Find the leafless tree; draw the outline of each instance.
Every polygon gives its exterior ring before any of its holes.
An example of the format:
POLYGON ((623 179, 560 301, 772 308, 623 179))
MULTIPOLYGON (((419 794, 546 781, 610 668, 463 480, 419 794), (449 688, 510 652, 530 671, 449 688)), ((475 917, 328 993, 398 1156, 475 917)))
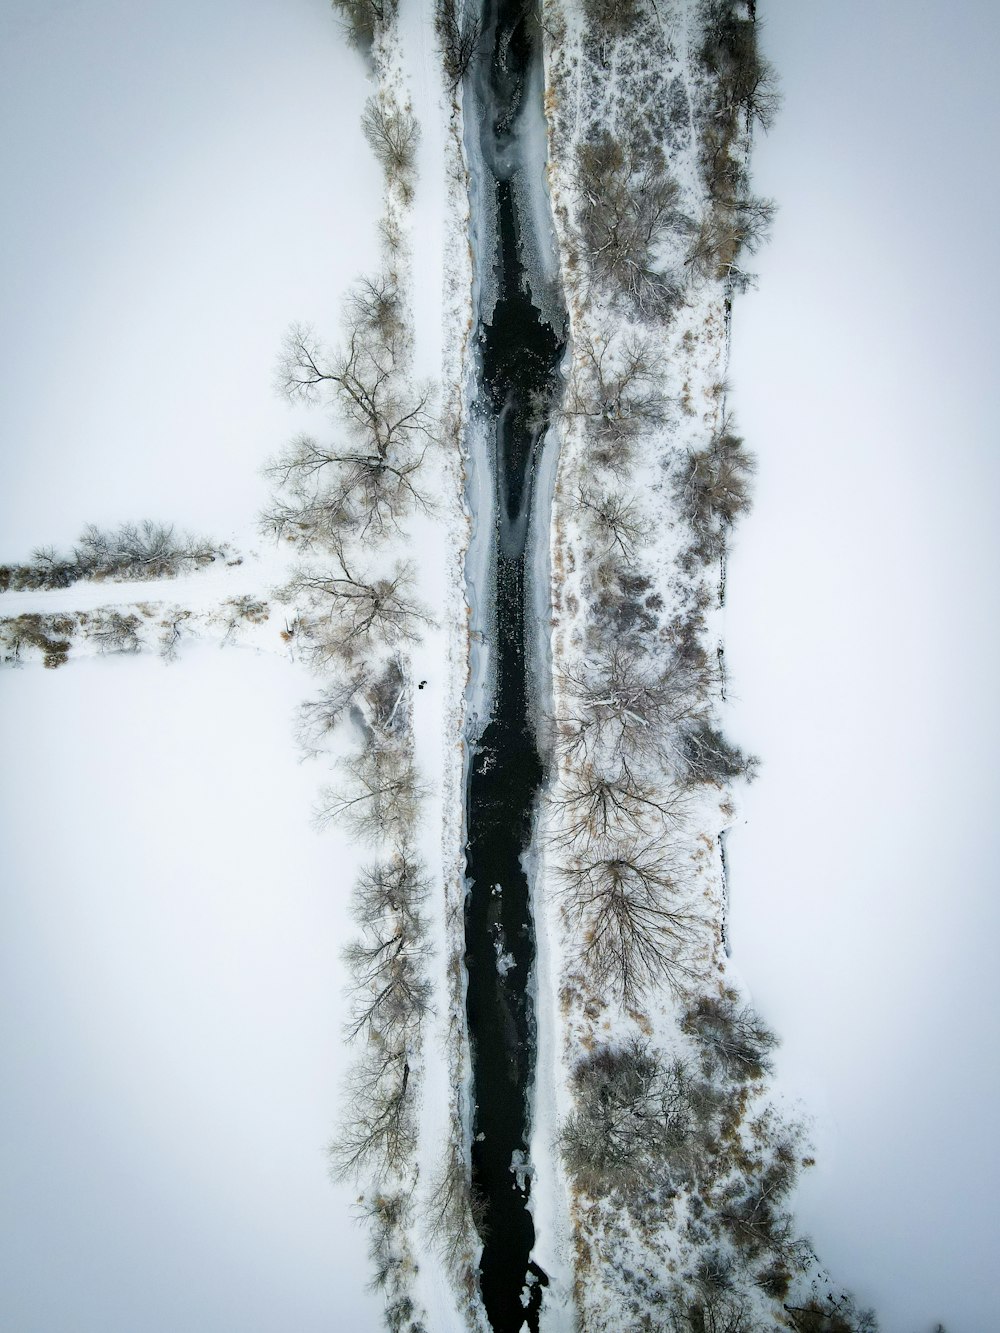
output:
POLYGON ((191 619, 192 613, 180 607, 174 607, 160 622, 162 632, 159 639, 160 655, 165 662, 172 662, 176 660, 179 653, 180 644, 188 627, 187 622, 191 619))
POLYGON ((362 128, 377 159, 385 172, 388 183, 399 187, 404 199, 408 200, 412 195, 419 130, 416 120, 409 109, 376 96, 368 99, 362 119, 362 128))
POLYGON ((398 359, 405 347, 408 336, 405 314, 405 303, 395 273, 384 271, 374 276, 362 276, 355 284, 348 297, 350 316, 349 323, 398 359))
POLYGON ((755 122, 766 131, 771 126, 781 103, 775 71, 758 49, 756 24, 753 19, 740 16, 732 0, 712 0, 704 9, 705 26, 700 54, 703 62, 714 77, 715 116, 733 118, 741 112, 748 130, 755 122))
MULTIPOLYGON (((828 1293, 825 1302, 813 1296, 800 1304, 791 1302, 784 1304, 783 1309, 796 1333, 878 1333, 878 1323, 872 1310, 858 1310, 853 1298, 845 1293, 838 1294, 828 1293)), ((945 1333, 943 1326, 939 1324, 934 1333, 945 1333)))
POLYGON ((682 793, 647 782, 625 760, 605 770, 588 760, 573 768, 550 799, 559 817, 559 830, 554 835, 556 841, 568 845, 609 839, 615 836, 646 838, 654 828, 677 828, 685 817, 685 800, 682 793))
POLYGON ((459 17, 457 0, 436 0, 436 28, 441 45, 443 65, 451 94, 455 94, 476 57, 482 37, 482 21, 478 14, 465 12, 459 17))
POLYGON ((101 653, 138 653, 141 648, 139 632, 143 624, 139 617, 133 614, 126 615, 114 610, 99 610, 94 613, 85 628, 86 637, 96 644, 101 653))
POLYGON ((465 1252, 474 1251, 483 1235, 476 1217, 477 1210, 476 1196, 471 1177, 469 1160, 458 1144, 452 1138, 446 1146, 439 1166, 432 1180, 427 1207, 427 1221, 429 1233, 443 1257, 451 1263, 456 1263, 465 1252))
POLYGON ((677 221, 678 186, 668 173, 662 151, 657 145, 641 152, 605 130, 578 150, 576 169, 577 186, 580 193, 580 223, 582 243, 593 270, 605 287, 616 293, 622 293, 647 315, 667 315, 680 295, 680 281, 657 267, 657 248, 677 221))
POLYGON ((759 1167, 748 1175, 740 1175, 725 1188, 718 1212, 719 1218, 730 1238, 739 1251, 753 1258, 768 1252, 787 1253, 795 1243, 791 1217, 779 1206, 795 1184, 799 1159, 792 1139, 784 1139, 771 1149, 759 1167))
POLYGON ((576 761, 630 761, 641 755, 662 755, 670 745, 669 729, 702 713, 708 681, 705 672, 676 661, 663 665, 615 644, 603 649, 587 661, 565 668, 558 679, 566 698, 564 715, 559 718, 559 741, 564 753, 576 761))
POLYGON ((353 671, 345 670, 327 677, 325 687, 319 695, 302 703, 299 707, 295 730, 295 737, 303 758, 313 758, 326 751, 327 743, 339 724, 348 713, 363 685, 364 669, 360 665, 353 671))
POLYGON ((591 485, 581 484, 577 491, 577 504, 586 518, 596 541, 603 547, 605 554, 616 552, 625 563, 631 564, 634 560, 639 546, 648 540, 651 534, 651 524, 641 513, 637 499, 616 491, 603 491, 591 485))
POLYGON ((402 1193, 377 1190, 365 1203, 364 1212, 370 1231, 369 1257, 372 1263, 373 1273, 371 1288, 381 1290, 396 1283, 407 1262, 401 1240, 403 1229, 409 1220, 412 1210, 408 1196, 402 1193))
POLYGON ((369 866, 362 870, 355 888, 353 911, 357 920, 363 924, 389 917, 399 921, 403 927, 422 930, 420 908, 427 898, 429 887, 425 872, 411 850, 404 848, 395 852, 391 859, 369 866))
POLYGON ((396 14, 397 6, 396 0, 332 0, 332 7, 341 16, 348 40, 362 52, 367 53, 371 48, 376 32, 380 31, 396 14))
POLYGON ((744 1291, 735 1290, 702 1291, 694 1301, 683 1291, 677 1293, 671 1312, 670 1333, 771 1333, 774 1324, 763 1325, 755 1314, 751 1300, 744 1291))
POLYGON ((352 558, 349 563, 341 543, 334 550, 336 564, 332 570, 299 568, 278 595, 285 602, 306 601, 313 610, 307 625, 310 655, 318 667, 336 660, 349 662, 372 651, 375 647, 419 639, 421 626, 431 623, 431 616, 412 595, 413 571, 411 564, 397 562, 387 574, 380 576, 363 573, 352 558))
POLYGON ((571 915, 579 922, 583 937, 582 953, 598 982, 611 988, 625 1004, 631 1001, 650 985, 664 983, 676 989, 696 974, 690 956, 703 920, 683 904, 684 887, 677 869, 658 843, 623 842, 606 847, 588 848, 561 870, 563 899, 571 915))
POLYGON ((372 451, 382 458, 388 457, 395 445, 406 439, 426 440, 432 433, 428 394, 402 382, 397 347, 367 335, 361 322, 349 327, 347 346, 334 355, 328 351, 309 324, 294 324, 286 334, 276 373, 276 388, 291 401, 316 402, 322 395, 341 409, 346 419, 366 438, 372 451))
POLYGON ((339 1179, 355 1178, 370 1173, 377 1181, 401 1169, 412 1155, 417 1141, 409 1056, 406 1049, 373 1042, 352 1069, 347 1082, 343 1125, 336 1139, 329 1145, 328 1154, 332 1174, 339 1179))
POLYGON ((433 437, 428 390, 409 385, 402 370, 401 298, 389 277, 362 281, 356 289, 347 346, 336 354, 329 353, 310 326, 294 324, 285 337, 275 385, 289 400, 313 402, 323 398, 341 417, 340 441, 322 445, 309 435, 298 436, 264 471, 276 487, 275 497, 260 519, 265 532, 310 546, 334 545, 347 531, 360 536, 381 536, 414 508, 431 508, 415 480, 433 437))
POLYGON ((363 1034, 370 1039, 409 1043, 415 1040, 430 1004, 431 988, 425 974, 427 950, 424 924, 412 916, 408 923, 387 919, 375 924, 366 924, 363 936, 344 947, 344 958, 352 976, 352 1016, 346 1028, 350 1039, 363 1034))
POLYGON ((575 1109, 565 1123, 559 1140, 567 1168, 579 1186, 598 1199, 611 1194, 633 1202, 640 1191, 654 1190, 672 1176, 685 1175, 693 1121, 688 1095, 690 1076, 681 1062, 668 1063, 644 1041, 633 1039, 621 1048, 600 1047, 578 1063, 572 1076, 575 1109))
POLYGON ((622 37, 632 31, 644 15, 644 6, 641 0, 584 0, 584 14, 588 25, 594 36, 601 40, 608 38, 614 39, 622 37))
POLYGON ((689 453, 678 482, 679 494, 687 517, 695 533, 697 554, 706 561, 723 555, 729 533, 739 517, 747 513, 751 506, 751 479, 755 470, 755 460, 745 447, 742 439, 732 431, 731 421, 727 420, 705 448, 689 453))
POLYGON ((664 421, 666 403, 658 387, 659 376, 654 346, 648 338, 630 334, 619 336, 606 332, 593 337, 585 335, 577 343, 572 375, 564 410, 568 414, 586 418, 591 436, 593 461, 615 472, 626 472, 631 461, 634 443, 638 435, 664 421))
POLYGON ((741 1005, 736 991, 726 990, 718 997, 704 995, 686 1012, 681 1027, 697 1042, 707 1073, 722 1073, 728 1078, 742 1082, 759 1080, 771 1071, 770 1053, 777 1044, 777 1038, 749 1005, 741 1005))
POLYGON ((751 782, 756 774, 759 761, 756 756, 747 754, 727 739, 706 717, 693 719, 692 724, 682 729, 679 743, 675 748, 676 765, 681 779, 688 787, 703 783, 724 784, 737 778, 744 778, 751 782))
POLYGON ((357 836, 370 843, 382 838, 402 842, 412 830, 419 799, 424 794, 411 755, 397 746, 372 745, 340 762, 345 780, 337 786, 324 789, 317 812, 318 824, 341 823, 357 836))
POLYGON ((776 207, 772 200, 748 196, 729 199, 717 198, 710 207, 695 233, 685 262, 704 277, 728 280, 741 291, 753 284, 753 276, 739 262, 743 253, 755 254, 768 238, 776 207))
POLYGON ((389 448, 384 456, 367 448, 365 442, 321 446, 311 436, 298 436, 265 471, 280 489, 261 515, 260 526, 266 534, 309 548, 334 546, 346 533, 360 538, 379 537, 399 528, 400 521, 415 509, 429 510, 430 505, 414 480, 426 457, 427 442, 415 449, 409 439, 389 448))

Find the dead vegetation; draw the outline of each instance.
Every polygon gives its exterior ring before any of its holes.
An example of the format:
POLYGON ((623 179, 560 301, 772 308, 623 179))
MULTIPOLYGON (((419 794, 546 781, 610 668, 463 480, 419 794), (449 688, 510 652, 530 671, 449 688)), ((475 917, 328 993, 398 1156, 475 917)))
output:
POLYGON ((209 540, 178 534, 172 524, 144 520, 138 524, 126 523, 115 529, 104 529, 88 524, 69 553, 61 553, 51 546, 40 547, 33 551, 28 564, 0 566, 0 592, 65 588, 80 580, 111 581, 151 580, 176 577, 203 567, 225 557, 228 551, 225 547, 209 540))

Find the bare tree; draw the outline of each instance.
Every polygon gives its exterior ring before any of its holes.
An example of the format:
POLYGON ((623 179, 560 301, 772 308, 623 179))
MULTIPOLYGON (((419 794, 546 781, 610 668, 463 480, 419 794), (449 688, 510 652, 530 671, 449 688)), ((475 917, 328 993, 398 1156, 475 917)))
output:
POLYGON ((682 793, 663 788, 662 782, 655 786, 637 775, 627 761, 605 770, 586 760, 581 765, 574 767, 552 797, 551 802, 560 817, 559 831, 554 835, 557 842, 570 845, 597 840, 606 840, 614 836, 645 837, 655 828, 676 828, 682 823, 685 813, 685 801, 682 793))
POLYGON ((583 9, 588 27, 599 40, 620 38, 632 31, 642 18, 645 12, 642 0, 584 0, 583 9))
POLYGON ((771 127, 781 103, 775 71, 758 49, 756 25, 752 17, 744 18, 738 13, 733 0, 712 0, 703 10, 705 26, 700 55, 705 66, 714 76, 715 115, 720 118, 732 118, 742 113, 748 131, 755 121, 764 131, 771 127))
POLYGON ((726 1187, 718 1211, 719 1219, 736 1248, 752 1259, 769 1252, 781 1254, 789 1253, 795 1244, 792 1221, 787 1212, 779 1206, 794 1186, 797 1174, 798 1159, 794 1141, 786 1137, 772 1147, 757 1168, 748 1174, 741 1174, 726 1187))
POLYGON ((704 277, 728 280, 740 291, 753 285, 753 276, 738 262, 743 253, 755 254, 768 238, 776 209, 773 200, 746 196, 733 198, 717 198, 710 207, 695 233, 685 263, 704 277))
POLYGON ((377 1181, 401 1169, 412 1155, 416 1140, 410 1061, 406 1049, 374 1042, 353 1068, 347 1080, 344 1121, 340 1132, 328 1149, 331 1172, 338 1179, 355 1178, 369 1172, 377 1181))
POLYGON ((651 524, 641 514, 637 499, 615 491, 602 491, 590 485, 582 484, 577 489, 577 502, 586 519, 596 541, 602 545, 606 554, 616 552, 628 565, 634 561, 639 546, 648 540, 651 534, 651 524))
POLYGON ((398 562, 383 576, 362 573, 353 560, 348 562, 341 543, 335 547, 336 567, 331 571, 303 568, 294 571, 291 580, 277 595, 284 602, 306 599, 314 611, 306 626, 310 654, 315 664, 321 666, 338 659, 350 662, 360 655, 370 653, 373 647, 420 639, 420 626, 431 623, 431 617, 411 593, 414 577, 411 564, 398 562))
POLYGON ((581 241, 595 274, 611 291, 624 294, 647 315, 667 315, 681 294, 678 280, 657 267, 657 247, 677 222, 678 185, 668 174, 662 150, 655 145, 643 152, 621 141, 606 130, 578 150, 576 168, 577 186, 581 197, 580 214, 581 241))
POLYGON ((425 872, 411 851, 405 848, 395 851, 391 859, 363 868, 356 885, 353 910, 356 917, 363 925, 387 916, 398 920, 404 927, 422 930, 420 908, 427 898, 429 887, 425 872))
POLYGON ((718 558, 724 552, 729 533, 739 517, 747 513, 751 506, 751 479, 755 470, 755 459, 745 448, 743 440, 732 431, 731 420, 727 418, 721 429, 704 449, 690 452, 678 480, 679 494, 687 517, 695 533, 697 554, 704 560, 718 558))
POLYGON ((723 784, 737 778, 744 778, 751 782, 756 774, 759 762, 756 756, 748 754, 728 740, 718 728, 703 717, 692 720, 693 724, 682 729, 680 742, 676 749, 677 764, 682 779, 689 787, 701 783, 723 784))
POLYGON ((372 47, 376 33, 382 30, 389 21, 395 16, 397 8, 396 0, 332 0, 332 7, 341 16, 349 42, 366 54, 372 47))
POLYGON ((419 129, 417 122, 409 109, 375 96, 367 101, 362 120, 362 128, 375 155, 383 169, 389 185, 397 185, 406 201, 412 197, 419 129))
POLYGON ((364 1211, 371 1233, 369 1256, 373 1267, 372 1289, 379 1290, 395 1284, 407 1262, 401 1236, 412 1210, 408 1197, 404 1193, 376 1191, 372 1197, 366 1201, 364 1211))
POLYGON ((741 1082, 759 1080, 772 1070, 770 1054, 777 1044, 777 1038, 749 1005, 740 1005, 737 993, 727 989, 718 997, 701 996, 682 1019, 682 1029, 693 1037, 699 1047, 706 1072, 719 1073, 741 1082))
POLYGON ((347 347, 332 355, 308 325, 294 325, 286 335, 276 375, 276 387, 292 401, 326 401, 342 419, 339 441, 322 445, 310 435, 299 436, 264 468, 277 490, 273 500, 261 517, 261 527, 269 534, 308 546, 333 546, 348 532, 358 536, 379 536, 398 527, 400 520, 415 508, 432 508, 415 481, 434 435, 427 390, 410 385, 401 370, 405 350, 401 299, 391 277, 364 280, 355 288, 347 347))
POLYGON ((578 761, 585 759, 620 762, 644 755, 663 756, 670 744, 669 729, 702 713, 708 680, 705 672, 675 660, 664 666, 628 649, 615 645, 603 649, 591 659, 563 670, 559 679, 566 698, 566 714, 559 718, 559 741, 564 753, 578 761))
POLYGON ((634 1038, 622 1048, 600 1047, 577 1064, 572 1079, 575 1109, 564 1125, 560 1138, 565 1164, 579 1186, 598 1199, 609 1194, 634 1202, 639 1191, 654 1190, 673 1176, 685 1176, 693 1119, 688 1095, 690 1076, 681 1062, 667 1063, 643 1041, 634 1038))
POLYGON ((408 331, 406 324, 404 299, 395 273, 384 271, 374 276, 363 276, 357 281, 349 294, 350 323, 397 358, 407 345, 408 331))
POLYGON ((310 435, 298 436, 264 471, 281 489, 261 515, 260 526, 268 535, 310 548, 334 546, 346 533, 359 537, 379 537, 399 528, 400 521, 416 508, 426 511, 431 507, 414 480, 426 457, 427 445, 414 449, 408 439, 386 449, 385 455, 366 447, 366 442, 321 446, 310 435))
POLYGON ((474 62, 482 39, 482 21, 478 14, 463 12, 460 19, 456 0, 436 0, 436 28, 441 45, 443 65, 451 94, 454 95, 474 62))
POLYGON ((424 794, 411 755, 397 747, 374 745, 340 762, 345 779, 339 786, 323 789, 316 819, 320 824, 341 823, 357 836, 369 842, 384 838, 397 841, 405 839, 412 829, 419 799, 424 794))
POLYGON ((690 954, 703 920, 680 903, 684 887, 675 865, 657 843, 624 842, 607 848, 589 848, 561 871, 563 898, 571 914, 579 921, 583 936, 582 953, 599 983, 608 986, 627 1004, 650 985, 665 983, 675 989, 695 974, 690 954))
POLYGON ((412 920, 409 925, 387 921, 366 926, 364 936, 346 946, 343 955, 353 977, 352 987, 353 1011, 346 1030, 350 1039, 362 1034, 390 1042, 413 1042, 430 1005, 431 987, 424 974, 427 949, 423 924, 412 920))
POLYGON ((661 423, 665 414, 665 402, 658 386, 659 375, 654 346, 648 338, 630 334, 621 336, 604 332, 594 337, 585 335, 578 340, 569 390, 563 410, 568 414, 586 418, 593 443, 592 456, 594 462, 615 472, 626 472, 631 461, 634 442, 639 434, 661 423))
POLYGON ((276 374, 276 388, 291 401, 315 402, 324 394, 367 439, 372 451, 382 458, 388 457, 394 445, 406 439, 428 439, 433 429, 429 411, 429 393, 403 383, 398 358, 399 348, 367 335, 361 322, 349 328, 347 347, 331 355, 309 324, 294 324, 285 336, 276 374))

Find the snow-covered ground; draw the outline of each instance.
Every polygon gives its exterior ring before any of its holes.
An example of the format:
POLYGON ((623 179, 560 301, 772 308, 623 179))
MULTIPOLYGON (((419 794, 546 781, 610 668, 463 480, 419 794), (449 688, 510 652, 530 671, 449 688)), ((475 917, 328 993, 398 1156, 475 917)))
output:
MULTIPOLYGON (((348 933, 347 890, 359 854, 309 822, 322 773, 300 765, 292 740, 293 709, 315 686, 282 650, 279 615, 256 638, 271 651, 188 647, 171 668, 148 656, 74 662, 52 673, 32 664, 0 681, 0 724, 6 761, 0 805, 0 873, 3 889, 5 1267, 0 1323, 19 1330, 113 1330, 379 1328, 381 1302, 367 1293, 366 1239, 355 1223, 352 1191, 328 1183, 324 1149, 335 1128, 344 1062, 341 945, 348 933)), ((83 525, 155 517, 262 552, 264 561, 165 584, 155 592, 196 605, 251 589, 266 596, 273 561, 253 531, 266 488, 258 467, 307 421, 272 395, 274 358, 285 326, 301 318, 335 335, 341 294, 358 272, 375 267, 382 178, 358 125, 368 87, 363 62, 345 46, 327 6, 304 0, 151 7, 104 0, 65 4, 8 3, 0 20, 0 101, 8 131, 0 150, 8 206, 0 224, 0 333, 6 365, 1 409, 0 560, 23 560, 35 544, 70 545, 83 525)), ((137 588, 82 584, 58 597, 60 608, 83 609, 143 595, 137 588)), ((5 615, 29 609, 24 594, 10 594, 5 615)), ((30 594, 31 609, 48 609, 53 594, 30 594)))
POLYGON ((310 685, 301 670, 275 656, 191 648, 169 669, 152 657, 79 662, 52 673, 35 667, 4 674, 0 696, 0 741, 6 759, 2 807, 2 990, 4 1277, 0 1323, 21 1333, 51 1333, 57 1329, 174 1333, 178 1329, 315 1330, 380 1328, 380 1302, 366 1293, 365 1236, 353 1220, 352 1190, 330 1186, 324 1165, 346 1056, 339 1029, 346 1016, 339 945, 349 927, 340 868, 351 853, 332 832, 317 836, 308 820, 320 775, 297 761, 289 738, 292 711, 310 685))
POLYGON ((0 339, 6 363, 0 405, 3 475, 0 491, 0 560, 24 558, 35 543, 70 544, 84 521, 105 525, 152 516, 227 540, 249 523, 267 494, 259 464, 305 422, 274 396, 271 385, 276 352, 287 324, 297 319, 333 331, 344 286, 376 263, 381 174, 360 131, 360 112, 369 88, 362 60, 346 46, 327 5, 311 0, 134 5, 122 0, 83 0, 77 4, 11 0, 0 16, 0 113, 7 128, 0 151, 6 198, 0 250, 0 339))
POLYGON ((726 632, 735 697, 730 731, 765 759, 760 778, 745 796, 744 824, 729 836, 733 960, 784 1043, 778 1062, 781 1085, 813 1115, 818 1164, 798 1190, 796 1212, 834 1276, 878 1309, 886 1333, 929 1329, 940 1318, 951 1333, 977 1333, 996 1326, 995 1267, 1000 1162, 995 1123, 1000 1081, 995 951, 1000 918, 996 894, 996 586, 1000 565, 995 403, 996 323, 1000 283, 983 246, 998 204, 995 179, 983 170, 1000 129, 993 8, 970 0, 954 6, 869 6, 857 0, 832 8, 769 0, 760 6, 765 50, 779 67, 787 102, 774 130, 754 148, 755 187, 781 204, 772 245, 759 258, 760 290, 736 303, 733 342, 734 407, 760 462, 755 511, 739 533, 731 562, 726 632))

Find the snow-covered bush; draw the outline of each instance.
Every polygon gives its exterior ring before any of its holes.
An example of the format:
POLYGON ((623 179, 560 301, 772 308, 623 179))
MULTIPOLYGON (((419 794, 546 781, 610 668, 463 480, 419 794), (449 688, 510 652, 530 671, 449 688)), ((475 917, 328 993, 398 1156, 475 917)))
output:
POLYGON ((41 547, 32 552, 30 563, 0 567, 0 591, 63 588, 81 579, 104 580, 141 580, 173 577, 213 562, 225 555, 225 547, 209 540, 175 533, 174 525, 145 520, 137 524, 127 523, 110 530, 88 525, 69 554, 61 554, 52 547, 41 547))
POLYGON ((72 642, 72 637, 78 627, 74 618, 63 616, 45 616, 37 614, 27 614, 0 621, 0 645, 4 652, 4 661, 14 665, 20 664, 25 649, 33 649, 42 654, 43 664, 46 668, 55 669, 67 661, 72 642))
POLYGON ((687 1012, 682 1021, 682 1029, 693 1037, 700 1050, 702 1063, 707 1073, 717 1073, 738 1082, 759 1080, 771 1071, 770 1053, 777 1044, 777 1038, 749 1005, 740 1004, 737 992, 726 990, 718 997, 702 995, 687 1012))
POLYGON ((370 51, 377 33, 395 18, 397 7, 396 0, 331 0, 332 7, 341 17, 349 42, 364 53, 370 51))
POLYGON ((732 431, 730 422, 726 421, 703 449, 689 452, 678 477, 678 493, 683 511, 695 534, 694 554, 706 562, 720 557, 724 552, 729 534, 739 518, 749 512, 752 500, 751 481, 756 466, 754 457, 745 447, 743 440, 732 431))
POLYGON ((412 197, 416 160, 416 151, 419 135, 417 122, 408 109, 375 96, 368 100, 361 125, 376 158, 382 167, 388 184, 399 189, 407 203, 412 197))
POLYGON ((363 841, 374 842, 384 837, 390 841, 405 839, 412 829, 419 800, 423 793, 412 757, 407 749, 377 740, 359 752, 341 760, 339 766, 343 776, 341 783, 323 789, 316 815, 318 824, 340 823, 363 841))
POLYGON ((673 1177, 681 1180, 686 1174, 689 1145, 693 1129, 693 1116, 688 1096, 689 1073, 679 1061, 668 1065, 647 1043, 635 1039, 620 1048, 600 1047, 578 1063, 571 1078, 576 1108, 568 1118, 561 1133, 561 1146, 566 1166, 580 1188, 595 1198, 606 1195, 633 1196, 637 1190, 653 1190, 673 1177))
POLYGON ((612 300, 623 298, 645 316, 666 317, 681 298, 682 284, 674 274, 659 267, 658 246, 677 223, 678 186, 668 172, 662 149, 656 144, 643 148, 603 130, 577 150, 576 174, 579 199, 580 243, 603 292, 612 300))

